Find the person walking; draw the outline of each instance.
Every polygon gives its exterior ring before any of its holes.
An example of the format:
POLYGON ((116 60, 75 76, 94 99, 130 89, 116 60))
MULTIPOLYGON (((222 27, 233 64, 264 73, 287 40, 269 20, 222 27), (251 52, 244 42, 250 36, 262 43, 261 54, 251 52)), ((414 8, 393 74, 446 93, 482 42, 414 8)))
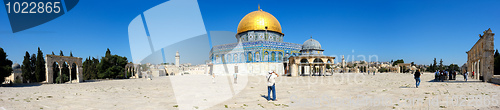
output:
POLYGON ((416 70, 415 75, 414 73, 414 77, 416 81, 416 87, 417 89, 420 83, 420 78, 421 72, 420 74, 419 70, 416 70))
POLYGON ((465 71, 464 75, 464 79, 467 83, 468 77, 469 72, 467 71, 465 71))
POLYGON ((269 101, 272 100, 272 101, 276 101, 276 92, 275 87, 276 77, 278 77, 278 73, 277 75, 274 71, 270 71, 267 73, 270 73, 266 76, 267 80, 268 94, 267 100, 269 101), (272 93, 273 98, 271 98, 270 94, 272 91, 273 95, 272 93))
POLYGON ((237 74, 239 74, 235 72, 233 75, 234 79, 234 84, 237 84, 237 74))
POLYGON ((436 82, 439 81, 439 72, 440 71, 436 70, 435 75, 435 79, 434 79, 436 82))

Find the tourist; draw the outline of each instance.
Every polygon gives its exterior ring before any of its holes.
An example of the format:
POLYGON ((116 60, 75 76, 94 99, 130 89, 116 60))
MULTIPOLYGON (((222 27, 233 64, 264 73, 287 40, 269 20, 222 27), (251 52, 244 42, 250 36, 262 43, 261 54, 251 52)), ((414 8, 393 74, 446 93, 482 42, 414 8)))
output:
POLYGON ((452 71, 448 73, 448 80, 452 80, 453 78, 453 71, 452 71))
POLYGON ((269 101, 271 100, 271 96, 270 95, 271 91, 273 92, 272 97, 273 95, 272 101, 276 101, 276 92, 275 87, 276 77, 278 77, 278 73, 277 75, 274 71, 269 71, 269 73, 268 71, 269 75, 267 75, 266 79, 267 78, 268 85, 267 83, 268 89, 268 93, 267 100, 269 101))
POLYGON ((436 70, 435 75, 435 79, 433 80, 438 81, 439 79, 439 72, 440 71, 436 70))
POLYGON ((444 82, 445 74, 443 70, 440 71, 440 77, 439 75, 441 82, 444 82))
POLYGON ((468 77, 469 72, 467 71, 465 71, 464 75, 464 79, 467 83, 468 77))
POLYGON ((234 84, 237 84, 237 73, 236 72, 233 74, 234 78, 234 84))
POLYGON ((416 70, 416 73, 415 71, 414 77, 416 81, 416 87, 417 89, 420 83, 420 75, 421 75, 419 71, 420 70, 416 70))

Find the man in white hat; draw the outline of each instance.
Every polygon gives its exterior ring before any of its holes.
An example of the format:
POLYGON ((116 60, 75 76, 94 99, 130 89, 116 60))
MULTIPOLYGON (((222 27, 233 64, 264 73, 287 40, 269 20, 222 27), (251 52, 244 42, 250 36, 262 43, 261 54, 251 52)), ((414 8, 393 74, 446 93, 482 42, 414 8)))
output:
POLYGON ((267 100, 270 101, 268 100, 276 101, 276 92, 275 87, 276 77, 278 77, 278 73, 277 75, 274 71, 270 71, 267 73, 270 73, 266 76, 267 80, 268 90, 268 95, 267 100), (270 94, 272 90, 273 94, 273 97, 272 100, 270 94))

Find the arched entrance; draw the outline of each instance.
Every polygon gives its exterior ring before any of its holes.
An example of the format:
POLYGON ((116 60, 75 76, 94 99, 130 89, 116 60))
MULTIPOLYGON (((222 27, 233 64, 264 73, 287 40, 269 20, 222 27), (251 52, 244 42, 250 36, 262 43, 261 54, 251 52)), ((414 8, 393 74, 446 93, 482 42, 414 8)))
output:
POLYGON ((82 70, 82 58, 78 57, 63 56, 53 55, 47 55, 45 56, 46 62, 46 83, 54 83, 54 76, 60 76, 61 70, 62 72, 63 64, 65 63, 69 65, 68 68, 70 70, 69 73, 69 82, 73 82, 71 81, 75 79, 78 81, 76 82, 82 82, 83 80, 83 76, 81 72, 82 70), (54 69, 59 69, 59 73, 54 73, 54 69), (59 75, 54 75, 54 74, 58 74, 59 75), (70 71, 73 70, 74 68, 74 71, 70 71))

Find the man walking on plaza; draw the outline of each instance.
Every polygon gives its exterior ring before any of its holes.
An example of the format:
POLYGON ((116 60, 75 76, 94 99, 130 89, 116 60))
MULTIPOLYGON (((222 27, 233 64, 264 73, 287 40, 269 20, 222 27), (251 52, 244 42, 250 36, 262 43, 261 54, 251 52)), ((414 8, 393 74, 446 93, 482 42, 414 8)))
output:
POLYGON ((266 76, 267 80, 268 94, 267 98, 268 102, 269 100, 276 101, 276 92, 275 87, 276 77, 278 77, 278 73, 277 75, 274 71, 270 71, 267 73, 270 73, 266 76), (272 93, 273 98, 271 100, 270 92, 271 94, 271 90, 273 94, 272 93))
POLYGON ((465 71, 464 75, 464 79, 467 83, 468 77, 469 72, 467 71, 465 71))
POLYGON ((416 81, 416 87, 417 89, 420 83, 420 75, 421 75, 419 71, 420 70, 416 70, 416 73, 415 71, 414 77, 416 81))

